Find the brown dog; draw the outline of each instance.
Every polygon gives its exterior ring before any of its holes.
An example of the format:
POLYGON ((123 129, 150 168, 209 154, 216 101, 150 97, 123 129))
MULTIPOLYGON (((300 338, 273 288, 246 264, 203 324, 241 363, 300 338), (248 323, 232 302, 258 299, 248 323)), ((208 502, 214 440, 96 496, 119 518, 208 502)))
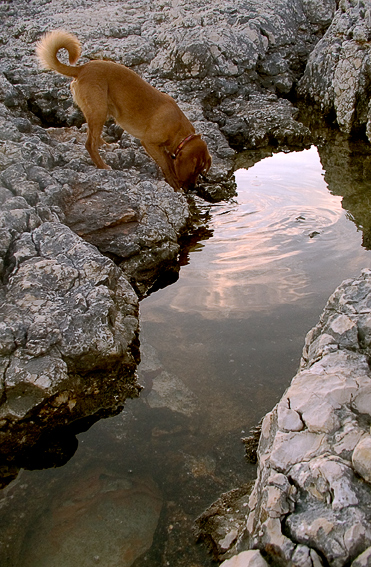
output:
POLYGON ((37 55, 44 67, 73 78, 71 85, 74 100, 83 112, 88 124, 88 133, 86 148, 98 168, 111 169, 102 159, 97 148, 104 143, 101 137, 102 128, 108 117, 112 116, 120 126, 130 134, 139 139, 148 153, 161 168, 167 181, 176 191, 182 188, 187 190, 194 187, 200 174, 209 170, 212 161, 206 144, 172 98, 154 88, 127 67, 110 61, 94 60, 80 66, 73 66, 81 54, 81 47, 77 37, 62 30, 57 30, 44 35, 37 47, 37 55), (57 53, 62 47, 68 51, 70 65, 64 64, 57 59, 57 53))

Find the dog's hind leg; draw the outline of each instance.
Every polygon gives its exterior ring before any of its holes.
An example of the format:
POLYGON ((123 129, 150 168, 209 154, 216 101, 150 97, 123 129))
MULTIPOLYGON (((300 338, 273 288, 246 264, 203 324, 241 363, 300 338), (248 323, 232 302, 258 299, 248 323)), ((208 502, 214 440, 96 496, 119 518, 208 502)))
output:
POLYGON ((81 109, 86 119, 88 127, 88 134, 85 146, 96 166, 101 169, 111 169, 103 160, 100 155, 98 149, 104 142, 101 136, 102 130, 108 114, 107 92, 100 88, 92 88, 90 84, 85 84, 80 81, 74 81, 71 85, 71 89, 73 93, 73 97, 75 101, 81 109))
POLYGON ((96 166, 101 169, 111 169, 103 160, 99 153, 98 149, 100 145, 104 142, 101 137, 102 129, 106 119, 106 115, 99 118, 96 114, 93 119, 89 119, 86 115, 88 126, 88 135, 87 140, 85 146, 91 157, 96 166))

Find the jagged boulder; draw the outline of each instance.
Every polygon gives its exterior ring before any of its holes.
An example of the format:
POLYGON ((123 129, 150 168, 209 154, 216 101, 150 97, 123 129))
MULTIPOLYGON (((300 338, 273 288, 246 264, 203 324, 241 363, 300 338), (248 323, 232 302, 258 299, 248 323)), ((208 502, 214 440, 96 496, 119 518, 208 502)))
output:
POLYGON ((369 2, 354 0, 341 0, 334 18, 324 37, 319 41, 310 56, 302 79, 299 84, 298 93, 316 104, 323 114, 335 114, 338 125, 343 132, 348 134, 361 129, 366 130, 368 138, 371 139, 371 113, 369 99, 371 84, 371 50, 370 46, 371 32, 371 8, 369 2))
POLYGON ((13 269, 7 274, 6 293, 0 305, 0 354, 1 382, 0 429, 2 456, 14 458, 35 443, 49 423, 54 428, 108 408, 121 407, 127 396, 137 395, 139 388, 134 374, 139 359, 138 326, 138 297, 118 267, 110 260, 102 256, 95 247, 86 243, 66 226, 58 222, 44 222, 32 230, 23 232, 12 244, 9 251, 9 260, 13 269))

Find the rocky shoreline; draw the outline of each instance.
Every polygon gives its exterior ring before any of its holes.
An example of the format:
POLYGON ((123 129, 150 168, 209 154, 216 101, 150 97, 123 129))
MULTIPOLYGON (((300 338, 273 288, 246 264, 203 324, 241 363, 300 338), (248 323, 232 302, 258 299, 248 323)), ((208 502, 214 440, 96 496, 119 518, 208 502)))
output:
MULTIPOLYGON (((139 302, 164 274, 176 273, 182 237, 197 229, 199 202, 227 199, 235 194, 233 175, 237 153, 250 148, 264 153, 269 145, 279 148, 302 148, 317 142, 330 190, 341 191, 344 159, 352 160, 352 144, 348 135, 371 135, 370 72, 371 11, 368 2, 345 0, 234 2, 217 3, 135 2, 53 0, 40 3, 4 2, 0 7, 0 220, 0 424, 2 483, 11 481, 49 431, 74 426, 120 411, 127 397, 137 396, 141 388, 135 375, 139 357, 139 302), (195 195, 174 194, 141 146, 112 123, 106 123, 104 138, 113 145, 105 154, 112 171, 97 171, 84 148, 86 130, 81 113, 73 105, 67 78, 39 70, 34 53, 36 42, 45 31, 62 27, 77 34, 83 45, 83 59, 110 58, 130 66, 157 87, 173 96, 205 139, 213 156, 212 170, 195 195), (336 119, 341 133, 332 128, 321 137, 301 120, 294 98, 316 106, 326 118, 336 119)), ((240 553, 231 565, 259 565, 266 561, 281 565, 367 565, 366 549, 371 545, 369 527, 370 480, 369 433, 369 318, 370 274, 365 271, 359 279, 342 285, 330 300, 318 327, 308 335, 301 370, 279 404, 264 420, 259 450, 258 478, 250 498, 247 528, 242 522, 223 553, 240 553), (315 395, 325 374, 327 389, 319 406, 306 388, 311 384, 315 395)), ((369 171, 370 154, 367 149, 362 171, 352 171, 351 186, 369 171)), ((361 205, 352 202, 367 243, 368 235, 361 205)))
POLYGON ((369 565, 371 554, 370 506, 371 502, 370 480, 371 476, 371 375, 369 366, 371 270, 364 270, 358 279, 344 281, 329 299, 319 322, 307 335, 299 371, 277 405, 263 420, 257 454, 258 458, 257 480, 252 490, 248 487, 238 495, 237 506, 234 502, 236 493, 224 497, 228 503, 230 522, 217 522, 221 509, 216 505, 198 520, 201 536, 212 541, 216 555, 233 558, 222 562, 224 567, 277 565, 314 566, 326 565, 359 567, 369 565), (241 514, 230 511, 243 508, 242 522, 241 514))

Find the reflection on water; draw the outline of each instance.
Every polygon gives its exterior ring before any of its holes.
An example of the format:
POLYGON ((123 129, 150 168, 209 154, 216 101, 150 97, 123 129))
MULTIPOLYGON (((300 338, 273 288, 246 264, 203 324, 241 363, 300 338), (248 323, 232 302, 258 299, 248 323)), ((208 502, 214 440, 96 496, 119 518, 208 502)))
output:
POLYGON ((101 421, 79 436, 79 450, 63 468, 29 472, 25 471, 2 492, 0 526, 0 564, 5 567, 91 565, 144 567, 184 566, 205 567, 213 564, 203 547, 195 545, 192 532, 194 518, 223 492, 254 478, 254 467, 245 463, 241 439, 279 399, 296 370, 306 332, 315 324, 330 293, 345 278, 356 274, 364 267, 370 267, 370 255, 361 245, 362 235, 343 209, 340 197, 329 193, 316 149, 268 157, 249 169, 237 172, 238 198, 233 202, 210 206, 212 236, 194 245, 176 283, 151 295, 140 303, 142 316, 140 381, 145 387, 139 399, 128 401, 124 411, 116 417, 101 421))
MULTIPOLYGON (((326 279, 326 274, 320 274, 312 264, 314 255, 324 258, 332 256, 343 233, 345 221, 340 197, 334 197, 329 194, 322 172, 317 151, 313 148, 299 153, 277 154, 258 163, 252 169, 236 171, 236 178, 239 189, 238 199, 234 203, 217 205, 212 208, 213 218, 214 238, 205 244, 201 255, 194 255, 181 284, 165 294, 171 299, 171 308, 187 313, 196 312, 207 318, 241 317, 241 312, 263 311, 296 301, 307 302, 305 298, 313 294, 312 284, 314 278, 326 279)), ((349 252, 353 250, 354 241, 348 244, 349 252)), ((351 261, 352 252, 348 255, 351 261)))
POLYGON ((371 249, 371 153, 369 144, 360 144, 350 140, 344 141, 338 132, 334 132, 331 140, 321 145, 320 150, 321 161, 326 171, 325 176, 330 192, 334 195, 339 195, 343 197, 342 203, 344 208, 362 232, 362 243, 367 249, 371 249))

